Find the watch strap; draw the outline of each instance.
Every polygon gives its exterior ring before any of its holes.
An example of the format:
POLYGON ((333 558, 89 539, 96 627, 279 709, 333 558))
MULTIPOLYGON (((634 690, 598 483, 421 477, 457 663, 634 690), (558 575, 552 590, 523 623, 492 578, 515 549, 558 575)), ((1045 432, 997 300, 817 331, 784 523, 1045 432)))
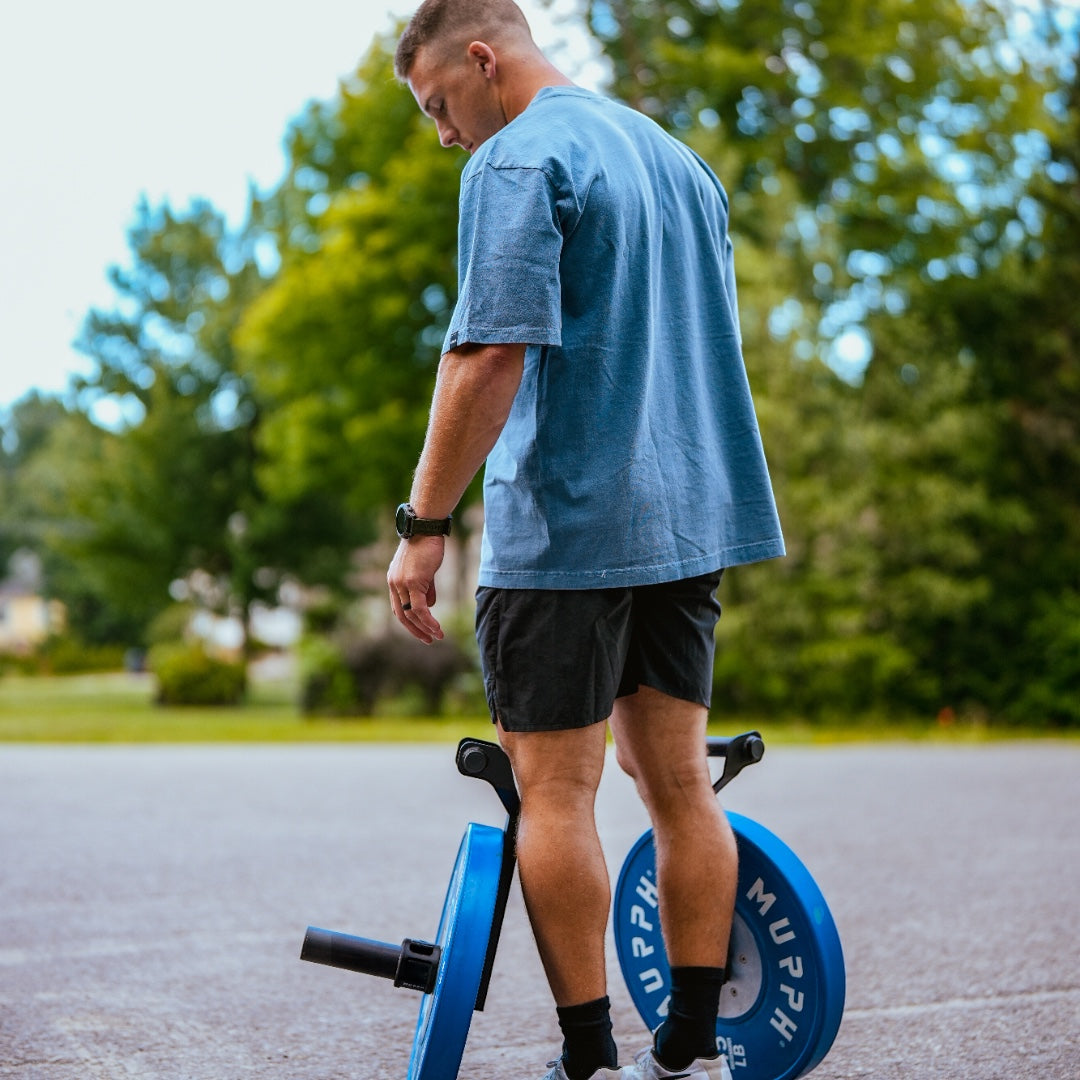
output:
POLYGON ((417 535, 428 536, 445 536, 451 534, 452 516, 448 516, 444 518, 423 518, 417 516, 411 504, 402 502, 397 509, 396 516, 396 524, 398 535, 405 540, 417 535))
POLYGON ((415 517, 412 522, 412 534, 433 536, 438 535, 449 535, 451 531, 452 517, 438 519, 415 517))

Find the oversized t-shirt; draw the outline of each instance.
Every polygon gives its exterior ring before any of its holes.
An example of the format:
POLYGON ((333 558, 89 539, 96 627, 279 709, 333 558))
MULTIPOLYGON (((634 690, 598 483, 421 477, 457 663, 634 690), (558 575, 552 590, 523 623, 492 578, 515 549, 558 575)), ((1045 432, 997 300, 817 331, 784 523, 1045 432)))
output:
POLYGON ((467 165, 460 184, 459 293, 443 351, 465 344, 526 343, 524 374, 507 422, 486 463, 480 585, 514 588, 575 589, 655 584, 784 554, 784 546, 741 352, 726 196, 716 176, 695 154, 649 119, 617 102, 575 87, 542 88, 525 111, 480 146, 467 165))

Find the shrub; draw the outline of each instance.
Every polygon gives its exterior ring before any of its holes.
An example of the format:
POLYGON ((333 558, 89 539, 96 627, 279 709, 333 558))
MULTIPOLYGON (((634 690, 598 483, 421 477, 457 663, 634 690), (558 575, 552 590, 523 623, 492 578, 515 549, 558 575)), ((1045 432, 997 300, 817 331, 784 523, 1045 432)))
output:
POLYGON ((90 645, 70 637, 56 637, 49 640, 41 650, 41 668, 53 674, 61 675, 124 670, 126 646, 116 644, 106 644, 90 645))
POLYGON ((459 678, 473 669, 471 658, 449 638, 428 647, 401 631, 394 630, 378 636, 336 640, 314 639, 304 644, 302 710, 308 714, 351 715, 371 715, 380 700, 412 691, 416 695, 418 708, 431 717, 442 714, 445 696, 459 678))
POLYGON ((165 644, 157 646, 151 651, 148 664, 158 681, 157 703, 167 705, 239 705, 243 699, 246 689, 246 672, 243 664, 221 660, 209 655, 200 643, 186 644, 165 644))
POLYGON ((1080 592, 1065 591, 1062 595, 1042 601, 1040 615, 1028 631, 1029 662, 1026 667, 1027 677, 1018 698, 1009 711, 1012 717, 1021 722, 1038 726, 1080 727, 1080 592))
POLYGON ((0 653, 0 677, 8 672, 25 676, 37 675, 41 673, 41 665, 40 658, 34 654, 8 653, 0 653))
POLYGON ((122 671, 125 667, 126 646, 117 644, 88 644, 73 636, 51 636, 34 651, 25 653, 0 654, 0 671, 9 670, 28 676, 47 675, 66 675, 114 671, 122 671))
POLYGON ((166 607, 155 616, 144 633, 145 644, 150 648, 166 643, 175 643, 184 640, 195 610, 193 605, 186 603, 175 603, 166 607))
POLYGON ((307 637, 301 646, 301 664, 302 686, 300 703, 301 711, 309 715, 316 714, 334 716, 344 716, 356 714, 359 710, 355 687, 341 651, 328 639, 321 637, 307 637))

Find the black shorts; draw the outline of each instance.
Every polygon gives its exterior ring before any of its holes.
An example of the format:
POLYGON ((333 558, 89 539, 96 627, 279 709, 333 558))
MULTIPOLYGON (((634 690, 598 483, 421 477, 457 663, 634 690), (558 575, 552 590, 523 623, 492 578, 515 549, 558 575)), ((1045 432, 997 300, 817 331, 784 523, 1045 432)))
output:
POLYGON ((629 695, 644 685, 674 697, 708 706, 711 700, 715 628, 721 608, 714 595, 723 571, 656 585, 594 590, 531 590, 480 587, 477 592, 476 630, 483 670, 486 696, 493 721, 497 719, 507 731, 561 730, 592 725, 609 717, 616 697, 629 695))

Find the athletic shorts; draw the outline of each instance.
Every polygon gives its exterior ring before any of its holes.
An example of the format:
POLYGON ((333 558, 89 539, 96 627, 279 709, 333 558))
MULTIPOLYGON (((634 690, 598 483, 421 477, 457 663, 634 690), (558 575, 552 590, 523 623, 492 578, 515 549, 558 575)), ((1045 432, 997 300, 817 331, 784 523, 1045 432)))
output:
POLYGON ((507 731, 544 731, 585 727, 609 718, 616 698, 634 693, 641 685, 708 707, 711 701, 715 627, 722 609, 714 596, 722 570, 705 575, 656 585, 590 590, 535 590, 480 587, 477 592, 476 629, 487 699, 493 722, 498 720, 507 731))

